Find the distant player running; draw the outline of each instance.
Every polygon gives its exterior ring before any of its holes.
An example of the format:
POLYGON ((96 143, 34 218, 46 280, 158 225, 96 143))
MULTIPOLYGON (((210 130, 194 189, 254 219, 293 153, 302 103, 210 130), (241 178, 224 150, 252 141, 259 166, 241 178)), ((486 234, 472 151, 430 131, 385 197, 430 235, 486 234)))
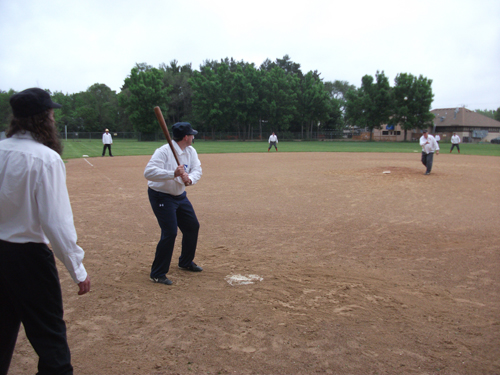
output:
POLYGON ((271 136, 270 135, 268 143, 269 143, 268 153, 272 147, 273 146, 275 147, 276 151, 278 151, 277 147, 278 139, 274 132, 273 132, 271 136))

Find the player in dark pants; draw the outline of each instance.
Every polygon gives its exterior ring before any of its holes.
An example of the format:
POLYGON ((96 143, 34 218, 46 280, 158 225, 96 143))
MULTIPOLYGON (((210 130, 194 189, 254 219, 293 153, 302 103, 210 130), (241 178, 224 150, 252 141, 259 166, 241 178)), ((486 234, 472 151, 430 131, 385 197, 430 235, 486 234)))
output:
POLYGON ((277 147, 278 139, 274 132, 273 132, 269 138, 268 142, 269 144, 268 151, 268 153, 273 146, 274 146, 276 151, 278 151, 277 147))
POLYGON ((79 288, 78 294, 82 295, 90 291, 90 280, 83 264, 84 251, 76 244, 77 238, 66 182, 66 171, 61 157, 62 149, 55 122, 53 109, 62 106, 53 102, 47 92, 38 88, 30 88, 14 95, 9 99, 14 116, 6 133, 8 138, 0 142, 0 375, 7 375, 21 322, 28 339, 39 357, 38 366, 38 375, 73 375, 73 370, 66 334, 66 327, 63 317, 63 306, 61 289, 54 255, 63 263, 79 288))
POLYGON ((419 143, 422 148, 422 155, 421 160, 422 164, 426 167, 425 175, 429 175, 432 169, 434 152, 439 155, 439 145, 435 139, 432 135, 428 134, 428 130, 424 129, 423 134, 420 139, 419 143))
POLYGON ((108 150, 109 156, 112 157, 113 155, 112 156, 111 146, 113 142, 111 134, 109 133, 109 129, 105 129, 105 134, 104 132, 102 138, 103 146, 103 150, 102 155, 104 158, 105 154, 107 148, 108 150))
POLYGON ((191 264, 195 256, 199 229, 199 223, 191 203, 187 198, 186 192, 178 196, 174 196, 153 190, 154 189, 148 188, 149 199, 154 213, 161 229, 161 239, 157 245, 155 257, 151 270, 150 278, 154 279, 165 275, 169 270, 177 233, 177 226, 183 234, 182 243, 182 251, 179 260, 179 267, 184 268, 188 268, 191 264))
POLYGON ((178 264, 180 268, 194 272, 201 272, 202 268, 193 262, 195 255, 200 226, 193 208, 186 194, 185 187, 193 185, 201 178, 202 172, 201 165, 196 151, 191 145, 197 131, 191 128, 190 123, 177 123, 172 126, 174 136, 172 145, 179 160, 178 166, 171 148, 168 144, 156 150, 145 169, 144 175, 148 182, 148 194, 151 206, 161 229, 161 236, 156 248, 156 253, 151 269, 150 278, 153 282, 168 285, 173 283, 166 276, 169 270, 178 227, 183 234, 181 255, 178 264))

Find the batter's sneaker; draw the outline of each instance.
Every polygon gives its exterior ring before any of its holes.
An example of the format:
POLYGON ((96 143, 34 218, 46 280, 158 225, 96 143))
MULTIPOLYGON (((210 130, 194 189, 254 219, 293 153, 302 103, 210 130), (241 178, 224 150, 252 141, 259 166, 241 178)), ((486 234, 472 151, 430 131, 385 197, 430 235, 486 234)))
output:
POLYGON ((165 276, 161 276, 163 277, 155 278, 151 278, 149 279, 155 283, 159 283, 167 285, 172 285, 172 283, 174 283, 165 276))
POLYGON ((193 272, 199 272, 203 271, 203 269, 195 264, 193 261, 188 267, 183 267, 179 266, 181 269, 193 272))

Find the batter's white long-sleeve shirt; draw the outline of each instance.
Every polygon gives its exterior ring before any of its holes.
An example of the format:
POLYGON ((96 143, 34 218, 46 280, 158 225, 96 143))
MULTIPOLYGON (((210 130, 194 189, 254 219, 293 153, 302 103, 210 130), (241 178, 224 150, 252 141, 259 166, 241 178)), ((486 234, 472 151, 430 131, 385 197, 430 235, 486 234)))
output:
MULTIPOLYGON (((176 196, 182 194, 185 190, 185 185, 180 177, 174 177, 175 169, 177 168, 177 164, 169 145, 167 144, 156 150, 147 165, 144 172, 144 176, 148 181, 148 186, 153 190, 176 196)), ((172 142, 180 162, 189 176, 194 186, 202 176, 201 164, 196 151, 191 145, 182 150, 174 140, 172 142)))
POLYGON ((103 144, 111 144, 113 143, 111 134, 109 133, 103 133, 102 140, 103 144))
POLYGON ((420 146, 422 147, 422 151, 426 153, 426 154, 433 153, 438 150, 440 149, 438 143, 433 136, 429 134, 427 140, 423 135, 420 139, 420 146))
POLYGON ((26 243, 30 242, 50 244, 55 255, 65 265, 74 281, 78 283, 86 280, 87 273, 83 264, 84 252, 77 244, 77 237, 66 182, 66 172, 64 163, 59 155, 48 147, 34 140, 28 131, 26 134, 17 134, 12 137, 0 142, 0 239, 14 243, 26 243))

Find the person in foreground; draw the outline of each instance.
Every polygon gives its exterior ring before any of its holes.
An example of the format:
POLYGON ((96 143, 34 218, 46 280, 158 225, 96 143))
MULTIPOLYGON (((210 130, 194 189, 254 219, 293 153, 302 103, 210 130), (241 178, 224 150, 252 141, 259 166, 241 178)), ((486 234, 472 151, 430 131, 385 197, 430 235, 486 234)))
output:
POLYGON ((426 170, 425 175, 429 175, 432 169, 434 152, 438 155, 439 153, 439 144, 432 135, 428 134, 428 130, 423 130, 423 134, 420 140, 420 145, 422 148, 422 156, 421 161, 424 166, 426 166, 426 170))
POLYGON ((201 272, 202 268, 198 266, 193 262, 196 250, 199 230, 200 226, 193 207, 186 194, 185 187, 196 184, 202 175, 201 164, 196 151, 191 145, 197 132, 186 122, 181 122, 173 125, 173 146, 180 162, 178 167, 170 146, 167 144, 157 149, 145 168, 144 175, 148 182, 148 193, 151 206, 161 229, 161 237, 157 245, 155 257, 151 269, 150 278, 153 282, 167 285, 171 285, 172 281, 165 276, 169 270, 178 228, 183 233, 181 253, 178 264, 181 269, 194 272, 201 272))
POLYGON ((36 88, 31 88, 11 96, 10 101, 14 116, 7 131, 7 138, 0 143, 0 375, 7 374, 12 357, 21 323, 30 342, 39 357, 38 374, 73 374, 63 315, 62 294, 54 254, 64 264, 79 288, 78 294, 82 295, 90 291, 90 279, 83 264, 84 252, 77 244, 77 237, 66 182, 66 170, 61 156, 62 148, 55 125, 53 109, 62 106, 53 102, 46 91, 36 88), (53 250, 48 247, 49 242, 53 250))

